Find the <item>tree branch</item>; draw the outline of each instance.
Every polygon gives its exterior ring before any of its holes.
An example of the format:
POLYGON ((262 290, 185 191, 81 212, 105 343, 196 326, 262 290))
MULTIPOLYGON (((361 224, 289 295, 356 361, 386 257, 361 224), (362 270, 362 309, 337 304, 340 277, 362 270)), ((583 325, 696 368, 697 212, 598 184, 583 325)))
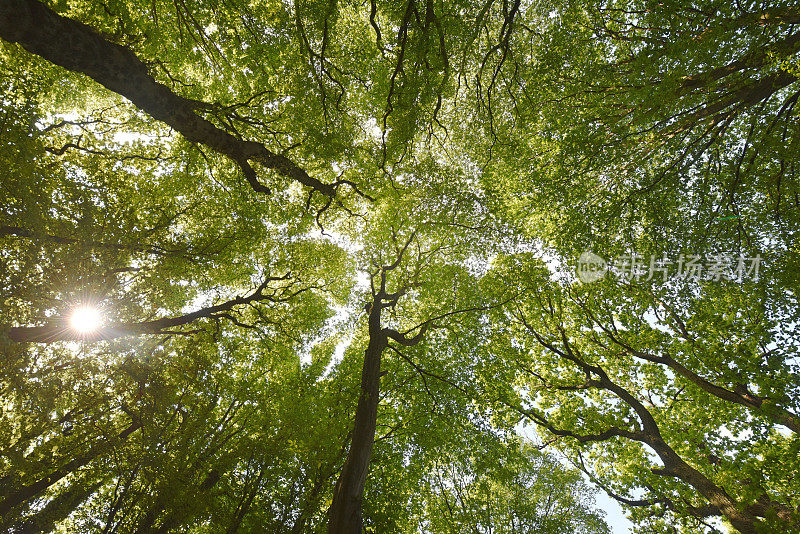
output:
POLYGON ((252 293, 246 297, 237 297, 217 305, 204 308, 187 314, 148 321, 138 322, 116 323, 100 328, 96 331, 88 334, 76 331, 63 322, 39 326, 13 327, 9 329, 8 334, 11 340, 16 342, 39 343, 51 343, 59 341, 92 341, 112 339, 125 336, 168 333, 173 334, 181 332, 168 331, 167 329, 180 327, 202 318, 231 317, 227 312, 239 306, 267 300, 275 302, 283 301, 296 295, 308 287, 292 293, 287 297, 277 297, 273 294, 263 294, 270 282, 278 280, 285 280, 289 278, 288 274, 282 277, 269 277, 252 293))
POLYGON ((158 82, 149 74, 147 66, 130 49, 106 40, 87 25, 61 16, 37 0, 1 0, 0 5, 0 38, 13 43, 19 43, 22 47, 52 63, 74 72, 85 74, 108 89, 126 98, 145 113, 175 129, 191 142, 202 144, 228 157, 243 169, 246 178, 255 191, 265 193, 269 190, 255 178, 255 173, 242 163, 251 159, 328 197, 334 196, 335 188, 308 175, 306 171, 284 155, 275 153, 259 142, 242 140, 221 129, 195 112, 199 109, 211 109, 209 104, 181 97, 166 86, 158 82))

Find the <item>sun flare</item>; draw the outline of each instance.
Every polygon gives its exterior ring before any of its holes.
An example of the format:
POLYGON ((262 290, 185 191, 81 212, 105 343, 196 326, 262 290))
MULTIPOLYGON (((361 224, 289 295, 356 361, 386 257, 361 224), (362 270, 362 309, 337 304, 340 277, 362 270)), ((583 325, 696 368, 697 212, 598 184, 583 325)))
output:
POLYGON ((88 334, 96 331, 101 325, 101 316, 98 310, 92 306, 83 306, 75 309, 70 316, 70 326, 76 331, 82 334, 88 334))

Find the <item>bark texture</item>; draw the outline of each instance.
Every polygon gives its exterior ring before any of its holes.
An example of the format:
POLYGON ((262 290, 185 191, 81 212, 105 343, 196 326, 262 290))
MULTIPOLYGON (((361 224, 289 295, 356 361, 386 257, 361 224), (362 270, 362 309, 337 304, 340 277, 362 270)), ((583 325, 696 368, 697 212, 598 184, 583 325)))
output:
POLYGON ((168 87, 158 82, 149 74, 147 66, 129 49, 105 39, 87 25, 59 15, 43 4, 34 0, 0 0, 0 39, 19 44, 28 51, 71 71, 85 74, 108 89, 126 98, 150 116, 165 123, 183 135, 187 140, 204 145, 230 158, 239 165, 252 188, 257 192, 268 193, 269 189, 260 182, 247 161, 254 160, 331 198, 335 193, 333 185, 319 182, 286 156, 272 152, 260 142, 243 140, 218 127, 198 114, 198 110, 212 107, 205 103, 185 98, 175 93, 168 87))
MULTIPOLYGON (((381 359, 383 352, 389 345, 389 340, 402 346, 410 346, 418 344, 423 338, 431 322, 423 323, 414 337, 407 337, 408 332, 402 333, 381 325, 381 310, 395 306, 399 300, 409 289, 409 285, 402 285, 396 292, 388 293, 386 289, 386 274, 398 267, 404 254, 416 234, 412 233, 405 245, 399 252, 394 264, 380 268, 380 285, 377 291, 373 288, 373 300, 367 304, 369 341, 365 351, 360 392, 354 421, 350 446, 346 460, 335 487, 332 503, 329 509, 328 534, 360 534, 363 529, 362 507, 363 491, 373 448, 377 421, 381 359)), ((373 285, 378 273, 373 276, 373 285)))
POLYGON ((388 343, 388 337, 381 327, 380 316, 382 302, 376 297, 369 315, 369 331, 370 339, 365 353, 362 374, 361 389, 353 427, 351 444, 346 461, 336 485, 329 515, 328 533, 333 534, 360 534, 363 528, 362 509, 362 495, 373 447, 377 418, 381 356, 388 343))

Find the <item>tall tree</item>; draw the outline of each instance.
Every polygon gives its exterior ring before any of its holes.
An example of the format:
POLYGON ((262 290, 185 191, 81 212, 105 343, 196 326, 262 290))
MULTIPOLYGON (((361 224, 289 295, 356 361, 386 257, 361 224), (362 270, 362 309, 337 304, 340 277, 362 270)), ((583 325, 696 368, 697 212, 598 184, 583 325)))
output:
POLYGON ((3 354, 0 378, 0 524, 2 528, 99 532, 420 532, 606 531, 582 475, 627 506, 642 529, 711 531, 724 521, 740 532, 797 530, 797 310, 798 264, 797 134, 798 10, 788 2, 736 3, 413 0, 378 2, 109 1, 76 3, 0 0, 0 163, 4 168, 0 209, 0 338, 3 354), (564 269, 589 249, 607 259, 739 255, 763 258, 759 279, 735 280, 728 267, 703 280, 610 276, 583 286, 564 269), (103 324, 80 326, 72 314, 88 308, 103 324), (534 423, 542 432, 535 447, 520 424, 534 423))

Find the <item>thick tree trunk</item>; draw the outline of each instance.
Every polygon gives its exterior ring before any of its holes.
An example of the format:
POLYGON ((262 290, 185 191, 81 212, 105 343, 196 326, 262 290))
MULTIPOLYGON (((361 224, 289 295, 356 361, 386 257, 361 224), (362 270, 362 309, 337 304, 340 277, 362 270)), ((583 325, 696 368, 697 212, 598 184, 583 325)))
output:
POLYGON ((348 455, 335 488, 333 500, 329 512, 328 534, 360 534, 362 529, 362 495, 373 446, 376 427, 379 389, 381 355, 387 345, 387 336, 380 324, 381 299, 377 296, 369 314, 369 331, 370 339, 365 353, 362 374, 361 390, 355 416, 351 444, 348 455))
POLYGON ((413 231, 404 245, 398 252, 394 263, 380 269, 380 286, 377 292, 374 285, 377 273, 373 275, 371 283, 373 299, 367 306, 369 342, 365 352, 362 373, 361 389, 357 406, 349 452, 334 490, 333 500, 329 510, 328 534, 360 534, 363 528, 362 509, 362 501, 364 486, 373 448, 377 419, 381 357, 390 340, 403 346, 417 345, 423 338, 429 325, 430 321, 421 326, 418 334, 411 338, 393 329, 381 326, 381 311, 385 308, 394 307, 398 301, 409 289, 409 285, 402 285, 395 293, 387 293, 386 275, 400 265, 405 252, 416 235, 413 231))
POLYGON ((128 436, 141 427, 140 421, 134 421, 130 426, 121 432, 114 441, 103 443, 91 449, 85 454, 74 459, 52 473, 48 476, 28 485, 11 492, 4 500, 0 501, 0 518, 4 517, 14 508, 26 502, 41 493, 61 479, 83 467, 99 456, 111 449, 115 443, 126 440, 128 436))
POLYGON ((255 160, 285 176, 328 196, 334 196, 334 187, 309 176, 305 170, 283 155, 274 153, 260 143, 239 139, 197 114, 198 109, 211 107, 207 104, 181 97, 166 86, 156 81, 148 72, 147 66, 129 49, 106 40, 86 25, 61 16, 36 0, 0 0, 0 38, 15 43, 50 62, 74 72, 85 74, 110 90, 126 98, 150 116, 165 123, 180 133, 189 141, 202 144, 228 157, 241 166, 251 187, 258 192, 270 192, 258 179, 246 160, 255 160))

